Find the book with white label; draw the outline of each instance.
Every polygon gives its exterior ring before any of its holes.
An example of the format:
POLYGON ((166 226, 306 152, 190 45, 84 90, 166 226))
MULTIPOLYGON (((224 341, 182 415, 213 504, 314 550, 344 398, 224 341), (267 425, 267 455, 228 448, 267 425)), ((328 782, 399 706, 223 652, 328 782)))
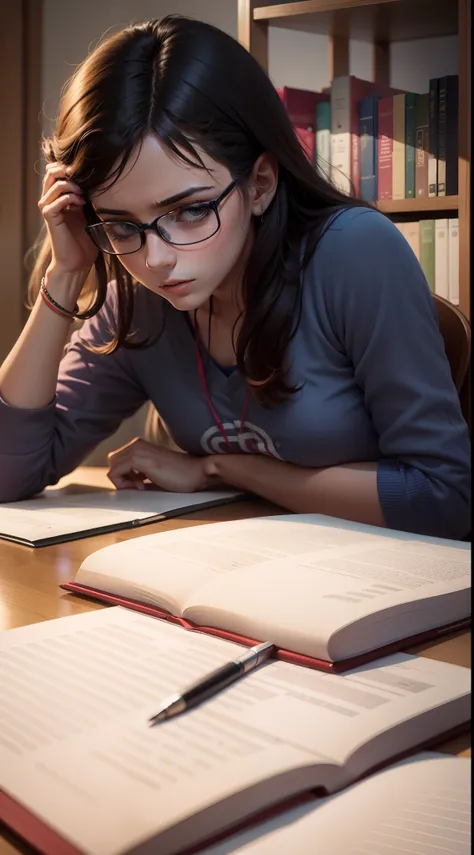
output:
POLYGON ((36 498, 0 505, 0 539, 12 541, 31 547, 40 547, 114 531, 140 526, 244 498, 244 494, 234 490, 210 491, 187 493, 174 493, 151 489, 144 490, 126 489, 122 490, 97 488, 71 484, 57 489, 49 488, 36 498))
POLYGON ((334 794, 374 770, 465 726, 470 716, 470 669, 426 658, 399 653, 341 675, 324 673, 272 660, 192 711, 153 728, 148 723, 163 698, 241 654, 243 648, 229 641, 183 632, 177 627, 126 609, 113 607, 2 632, 1 636, 2 690, 0 701, 0 819, 46 855, 144 855, 152 852, 174 855, 232 829, 240 822, 307 791, 334 794))
POLYGON ((287 855, 292 852, 302 855, 315 855, 315 840, 318 852, 330 855, 375 855, 395 853, 424 855, 468 855, 471 851, 471 759, 432 752, 422 752, 357 783, 340 794, 315 801, 314 799, 273 817, 202 851, 202 855, 287 855))
POLYGON ((447 218, 435 219, 435 281, 434 294, 449 300, 449 262, 448 243, 449 227, 447 218))
POLYGON ((448 282, 448 291, 450 301, 456 305, 459 305, 459 220, 457 217, 449 219, 448 250, 449 265, 448 282))
POLYGON ((289 661, 319 668, 342 669, 380 655, 380 651, 397 643, 402 647, 414 643, 414 637, 434 635, 467 623, 470 615, 470 543, 445 540, 369 526, 321 515, 276 516, 217 523, 148 535, 106 547, 86 556, 71 583, 64 583, 63 588, 113 604, 133 607, 190 629, 197 628, 235 640, 272 641, 289 661))

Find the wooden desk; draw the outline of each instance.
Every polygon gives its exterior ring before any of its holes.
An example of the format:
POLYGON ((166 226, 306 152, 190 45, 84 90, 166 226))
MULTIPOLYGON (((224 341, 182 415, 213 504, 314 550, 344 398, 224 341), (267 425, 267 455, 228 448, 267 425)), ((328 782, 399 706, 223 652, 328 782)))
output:
MULTIPOLYGON (((62 616, 80 613, 105 607, 100 604, 80 599, 60 589, 58 585, 71 579, 86 556, 97 549, 129 538, 192 525, 279 513, 282 509, 263 501, 256 500, 229 504, 146 526, 136 531, 127 530, 36 549, 0 541, 0 629, 8 629, 62 616)), ((448 639, 420 646, 409 652, 416 652, 438 660, 470 667, 470 633, 460 633, 448 639)), ((82 467, 60 481, 60 486, 75 483, 91 486, 110 487, 103 468, 82 467)), ((0 828, 0 855, 15 855, 34 851, 8 835, 7 831, 0 828)), ((442 744, 437 750, 470 756, 470 735, 466 735, 442 744)))

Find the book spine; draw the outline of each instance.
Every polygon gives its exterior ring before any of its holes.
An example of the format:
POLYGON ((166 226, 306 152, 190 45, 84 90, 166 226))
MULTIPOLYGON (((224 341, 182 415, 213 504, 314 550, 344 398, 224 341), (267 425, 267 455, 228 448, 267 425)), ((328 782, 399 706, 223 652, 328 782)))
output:
POLYGON ((392 162, 392 199, 397 200, 405 199, 405 94, 397 94, 393 96, 393 139, 392 162))
POLYGON ((311 164, 314 162, 315 136, 314 132, 310 128, 306 129, 300 127, 294 126, 294 130, 303 150, 311 164))
POLYGON ((459 305, 459 247, 458 238, 459 218, 453 218, 448 221, 448 288, 449 300, 456 305, 459 305))
POLYGON ((393 140, 393 97, 381 98, 378 102, 378 137, 377 178, 378 196, 379 200, 390 200, 392 196, 392 162, 393 140))
POLYGON ((448 279, 448 272, 449 268, 448 259, 448 220, 443 218, 435 221, 435 278, 434 293, 449 300, 448 279))
POLYGON ((349 93, 350 101, 351 157, 350 169, 351 183, 352 191, 356 197, 360 197, 361 191, 360 152, 359 123, 359 101, 366 93, 357 91, 360 87, 360 82, 352 78, 350 81, 350 89, 349 93))
POLYGON ((397 228, 404 237, 406 237, 406 225, 408 224, 401 222, 394 222, 395 227, 397 228))
POLYGON ((431 79, 429 85, 429 111, 428 134, 428 194, 431 198, 437 195, 437 184, 438 178, 437 174, 438 154, 438 79, 431 79))
POLYGON ((351 193, 351 148, 350 105, 350 77, 335 77, 332 83, 330 103, 331 121, 331 177, 332 183, 346 193, 351 193))
POLYGON ((416 97, 414 93, 407 93, 405 97, 405 198, 415 198, 415 107, 416 97))
POLYGON ((331 128, 330 105, 329 101, 318 103, 316 110, 316 145, 315 150, 316 154, 315 161, 315 165, 319 170, 323 177, 330 181, 331 173, 331 128))
POLYGON ((417 95, 416 100, 416 117, 415 140, 416 149, 415 172, 415 187, 416 197, 423 197, 428 195, 428 93, 417 95))
POLYGON ((377 104, 377 99, 374 95, 359 100, 359 128, 360 150, 360 195, 363 200, 372 202, 377 200, 377 104))
POLYGON ((435 276, 434 272, 435 264, 435 221, 431 219, 420 221, 420 262, 430 290, 434 293, 435 281, 435 276))
POLYGON ((446 196, 446 145, 447 141, 446 136, 446 106, 447 84, 447 77, 443 77, 439 79, 438 102, 438 167, 437 190, 437 196, 446 196))
POLYGON ((458 75, 452 75, 447 78, 446 101, 446 180, 445 187, 446 195, 456 195, 458 192, 458 75))
POLYGON ((420 262, 420 223, 421 222, 417 221, 405 223, 405 230, 404 234, 408 242, 418 261, 420 262))

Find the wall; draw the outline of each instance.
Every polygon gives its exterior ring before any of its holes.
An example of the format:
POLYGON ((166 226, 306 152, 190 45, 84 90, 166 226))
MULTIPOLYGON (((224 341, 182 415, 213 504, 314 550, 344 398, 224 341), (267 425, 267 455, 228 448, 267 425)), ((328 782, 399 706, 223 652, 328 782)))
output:
MULTIPOLYGON (((82 0, 78 3, 61 0, 44 0, 43 39, 43 132, 48 133, 54 120, 61 89, 78 64, 106 31, 114 31, 130 23, 175 12, 208 21, 234 36, 237 32, 237 0, 98 0, 82 0)), ((269 56, 269 73, 276 86, 287 85, 310 89, 319 89, 328 85, 328 42, 327 37, 297 31, 270 29, 269 56)), ((394 87, 417 92, 427 91, 428 78, 457 73, 457 37, 394 44, 391 53, 391 82, 394 87)), ((143 431, 144 414, 142 410, 132 419, 122 425, 118 433, 100 446, 89 459, 89 463, 104 463, 107 450, 118 447, 143 431)), ((370 80, 371 70, 371 55, 365 43, 352 42, 350 56, 351 73, 370 80)))

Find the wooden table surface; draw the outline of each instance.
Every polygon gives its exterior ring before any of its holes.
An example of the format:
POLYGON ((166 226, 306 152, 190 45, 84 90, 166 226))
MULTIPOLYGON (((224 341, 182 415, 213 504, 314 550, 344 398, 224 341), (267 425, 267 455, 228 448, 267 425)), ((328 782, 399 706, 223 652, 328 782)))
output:
MULTIPOLYGON (((71 579, 86 556, 100 548, 130 538, 191 525, 278 513, 282 509, 263 501, 254 500, 228 504, 142 527, 138 530, 127 530, 96 536, 48 547, 30 548, 0 540, 0 629, 8 629, 49 619, 104 608, 101 604, 87 601, 62 590, 59 585, 71 579)), ((410 650, 435 659, 470 667, 470 633, 463 632, 439 642, 429 643, 410 650)), ((110 488, 103 468, 81 467, 61 481, 58 486, 73 484, 110 488)), ((0 855, 16 855, 33 851, 11 836, 8 831, 0 826, 0 855)), ((467 734, 438 746, 437 750, 470 756, 471 750, 470 735, 467 734)))

